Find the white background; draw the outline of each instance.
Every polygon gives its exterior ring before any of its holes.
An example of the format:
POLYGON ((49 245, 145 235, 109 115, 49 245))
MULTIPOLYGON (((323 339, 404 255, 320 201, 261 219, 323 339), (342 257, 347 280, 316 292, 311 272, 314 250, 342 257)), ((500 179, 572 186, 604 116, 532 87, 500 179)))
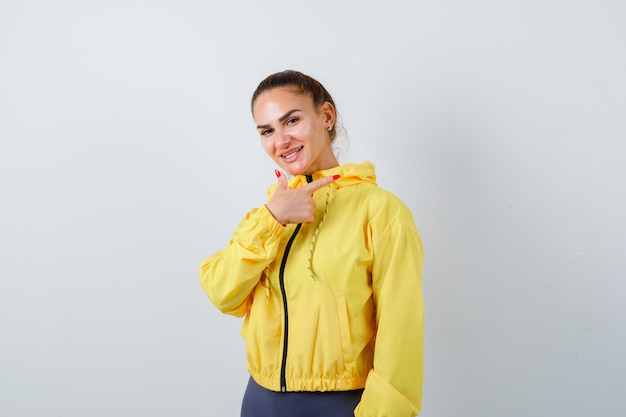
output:
POLYGON ((247 376, 239 320, 219 314, 198 283, 199 262, 224 246, 243 214, 264 202, 266 186, 274 182, 272 161, 263 154, 249 111, 249 97, 260 80, 270 73, 292 67, 318 78, 335 97, 350 140, 342 161, 376 163, 380 185, 396 193, 412 210, 425 245, 426 357, 423 417, 622 416, 626 374, 626 283, 626 3, 617 0, 559 1, 318 1, 314 2, 246 1, 88 1, 0 0, 0 417, 237 416, 247 376))

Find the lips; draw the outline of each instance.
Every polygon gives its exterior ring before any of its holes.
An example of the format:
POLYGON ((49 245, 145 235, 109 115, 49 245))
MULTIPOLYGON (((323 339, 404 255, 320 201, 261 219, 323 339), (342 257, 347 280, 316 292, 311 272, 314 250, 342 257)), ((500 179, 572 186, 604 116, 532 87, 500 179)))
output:
POLYGON ((297 153, 303 149, 303 146, 301 146, 297 148, 289 152, 290 153, 281 154, 280 157, 284 159, 289 159, 294 157, 297 153))

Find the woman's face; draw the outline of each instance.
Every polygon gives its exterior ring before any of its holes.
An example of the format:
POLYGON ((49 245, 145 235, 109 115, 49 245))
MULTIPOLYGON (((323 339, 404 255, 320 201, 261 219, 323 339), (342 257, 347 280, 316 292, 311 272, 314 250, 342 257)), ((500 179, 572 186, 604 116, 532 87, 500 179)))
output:
POLYGON ((266 91, 259 96, 253 106, 253 117, 260 135, 263 148, 280 168, 292 175, 310 174, 316 171, 336 167, 338 163, 332 151, 328 128, 333 126, 335 119, 335 111, 332 105, 326 102, 321 105, 319 109, 315 109, 312 99, 307 95, 302 95, 287 87, 281 87, 266 91))

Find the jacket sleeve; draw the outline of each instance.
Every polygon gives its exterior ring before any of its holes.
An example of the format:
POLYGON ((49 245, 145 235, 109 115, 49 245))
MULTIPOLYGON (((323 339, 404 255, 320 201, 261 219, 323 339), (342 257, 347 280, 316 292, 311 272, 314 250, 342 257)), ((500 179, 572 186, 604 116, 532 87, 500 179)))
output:
POLYGON ((374 366, 367 378, 361 401, 355 410, 355 417, 415 417, 421 410, 423 370, 423 337, 424 309, 421 286, 423 265, 423 251, 420 237, 413 223, 407 221, 391 225, 381 232, 380 236, 373 235, 374 260, 372 268, 372 286, 377 310, 376 315, 377 328, 374 351, 374 366))
POLYGON ((200 281, 207 295, 218 309, 224 313, 240 317, 246 314, 248 307, 248 299, 259 280, 263 271, 275 257, 278 249, 280 238, 285 228, 275 220, 265 205, 253 210, 246 215, 232 236, 227 247, 221 250, 202 262, 200 270, 200 281))

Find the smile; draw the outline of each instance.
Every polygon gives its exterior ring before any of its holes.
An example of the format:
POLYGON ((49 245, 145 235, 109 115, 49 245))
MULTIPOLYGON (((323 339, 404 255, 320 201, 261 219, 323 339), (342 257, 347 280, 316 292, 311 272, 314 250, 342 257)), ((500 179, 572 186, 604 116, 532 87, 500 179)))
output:
POLYGON ((287 159, 291 158, 297 154, 297 153, 303 149, 303 146, 301 146, 286 154, 279 155, 281 156, 281 158, 287 159))

